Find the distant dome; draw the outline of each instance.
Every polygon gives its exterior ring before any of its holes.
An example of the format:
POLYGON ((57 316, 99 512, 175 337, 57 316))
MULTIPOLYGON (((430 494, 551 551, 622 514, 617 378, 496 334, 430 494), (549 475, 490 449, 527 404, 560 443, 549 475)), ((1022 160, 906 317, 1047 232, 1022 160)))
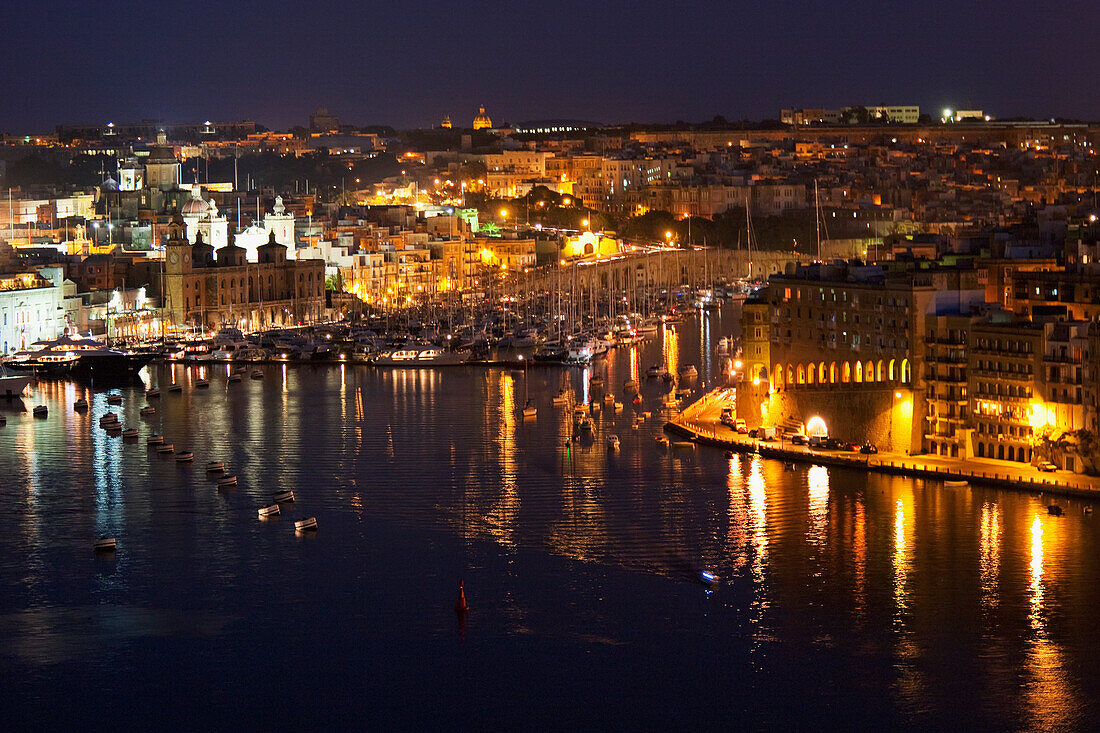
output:
POLYGON ((440 123, 440 128, 452 129, 452 122, 449 115, 444 115, 440 123))
POLYGON ((484 106, 480 106, 478 115, 473 119, 473 129, 476 130, 492 128, 492 119, 486 114, 484 106))
POLYGON ((109 177, 103 182, 101 187, 103 191, 107 191, 116 192, 119 190, 119 185, 117 181, 110 177, 109 177))

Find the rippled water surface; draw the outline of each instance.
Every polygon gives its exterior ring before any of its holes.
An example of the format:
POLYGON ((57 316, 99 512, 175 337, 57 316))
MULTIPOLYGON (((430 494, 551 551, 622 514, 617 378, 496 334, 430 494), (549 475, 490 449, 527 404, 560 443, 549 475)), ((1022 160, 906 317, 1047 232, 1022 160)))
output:
POLYGON ((109 437, 94 426, 108 409, 104 390, 70 383, 40 383, 24 402, 1 404, 0 469, 0 720, 22 727, 222 729, 301 726, 578 728, 745 727, 1089 728, 1097 715, 1098 520, 1080 502, 1060 499, 1067 516, 1048 517, 1041 497, 815 467, 786 471, 782 463, 706 450, 659 450, 663 388, 643 375, 652 363, 699 365, 701 389, 716 382, 722 367, 713 344, 736 327, 735 312, 690 321, 595 367, 626 409, 598 413, 594 439, 574 442, 568 410, 550 406, 550 396, 566 385, 584 398, 585 374, 576 369, 391 371, 355 366, 266 366, 263 379, 228 384, 225 367, 209 369, 210 390, 193 389, 198 370, 178 366, 153 369, 148 383, 183 382, 183 394, 163 393, 154 416, 140 418, 141 387, 123 388, 122 422, 143 432, 137 443, 109 437), (195 465, 181 466, 146 449, 144 437, 154 430, 195 453, 195 465), (240 480, 236 490, 219 491, 203 472, 208 460, 225 460, 240 480), (278 519, 260 522, 255 511, 282 487, 298 496, 278 519), (462 578, 471 610, 461 627, 452 611, 462 578), (113 556, 94 556, 91 541, 104 534, 119 539, 113 556), (630 377, 640 381, 643 404, 635 408, 620 387, 630 377), (295 536, 293 520, 317 516, 317 535, 295 536), (694 581, 704 567, 722 576, 713 593, 694 581), (83 416, 70 407, 86 389, 93 407, 83 416), (519 416, 527 394, 540 409, 534 421, 519 416), (637 431, 630 424, 636 409, 654 413, 637 431), (50 406, 46 420, 22 412, 37 403, 50 406), (614 432, 622 444, 609 454, 603 439, 614 432))

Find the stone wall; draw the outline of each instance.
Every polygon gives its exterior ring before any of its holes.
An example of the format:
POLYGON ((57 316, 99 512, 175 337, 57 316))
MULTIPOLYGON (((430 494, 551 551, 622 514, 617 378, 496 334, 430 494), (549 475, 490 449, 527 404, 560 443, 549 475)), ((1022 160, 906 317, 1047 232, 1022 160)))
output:
POLYGON ((909 388, 893 385, 846 387, 833 385, 767 392, 766 385, 755 386, 742 384, 738 394, 738 416, 744 418, 750 427, 765 425, 778 427, 795 421, 806 424, 815 416, 823 420, 831 436, 857 443, 871 442, 881 450, 916 453, 920 451, 924 405, 909 388))

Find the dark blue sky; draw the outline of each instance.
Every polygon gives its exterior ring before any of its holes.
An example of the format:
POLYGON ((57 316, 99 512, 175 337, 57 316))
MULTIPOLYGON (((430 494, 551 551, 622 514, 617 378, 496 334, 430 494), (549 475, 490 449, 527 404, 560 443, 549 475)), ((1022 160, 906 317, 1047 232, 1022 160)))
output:
POLYGON ((347 123, 430 127, 445 113, 466 126, 482 102, 497 122, 542 118, 582 118, 607 122, 701 120, 721 114, 730 119, 776 117, 780 107, 916 103, 931 112, 946 106, 981 108, 996 115, 1059 116, 1100 119, 1097 79, 1100 68, 1100 4, 1092 0, 1040 3, 1033 0, 892 2, 787 0, 664 2, 601 2, 597 0, 494 1, 232 0, 161 3, 126 0, 13 1, 5 4, 0 49, 0 131, 41 132, 58 123, 129 121, 145 118, 186 120, 251 118, 277 128, 304 123, 312 109, 323 104, 347 123))

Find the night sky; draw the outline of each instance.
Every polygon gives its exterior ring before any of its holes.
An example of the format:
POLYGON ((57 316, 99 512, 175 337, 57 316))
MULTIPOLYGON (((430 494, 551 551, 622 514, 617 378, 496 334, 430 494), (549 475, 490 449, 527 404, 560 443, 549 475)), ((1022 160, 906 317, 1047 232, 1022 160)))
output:
POLYGON ((345 123, 432 126, 446 113, 465 127, 483 103, 496 122, 562 118, 615 122, 701 121, 720 113, 730 120, 776 118, 781 107, 916 103, 930 113, 946 107, 983 109, 995 115, 1099 119, 1100 4, 1093 0, 1041 3, 1033 0, 892 2, 792 0, 661 2, 602 2, 595 0, 508 1, 233 0, 174 2, 13 0, 4 4, 0 47, 0 132, 49 131, 55 124, 158 119, 181 121, 251 119, 278 129, 305 122, 312 109, 324 104, 345 123))

